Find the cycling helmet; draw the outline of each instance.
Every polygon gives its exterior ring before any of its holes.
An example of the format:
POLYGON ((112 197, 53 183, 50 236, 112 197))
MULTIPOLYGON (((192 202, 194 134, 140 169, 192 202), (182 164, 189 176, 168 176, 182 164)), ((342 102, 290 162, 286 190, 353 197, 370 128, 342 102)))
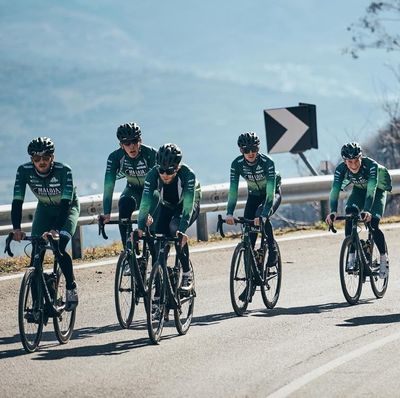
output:
POLYGON ((362 150, 360 145, 356 142, 351 142, 353 143, 346 143, 341 149, 341 154, 342 158, 346 160, 351 159, 355 159, 361 156, 362 154, 362 150))
POLYGON ((253 132, 245 132, 247 133, 242 133, 239 137, 237 143, 240 148, 247 147, 252 147, 259 146, 260 144, 260 140, 257 135, 253 132))
POLYGON ((158 151, 156 160, 160 168, 165 169, 177 168, 177 167, 181 161, 182 157, 182 152, 180 148, 176 145, 171 143, 168 143, 161 146, 158 151))
POLYGON ((38 155, 49 154, 53 154, 55 150, 55 146, 53 142, 50 138, 44 137, 40 137, 33 139, 29 144, 27 150, 29 155, 32 156, 38 154, 38 155))
POLYGON ((127 123, 119 126, 117 130, 117 137, 121 142, 129 140, 139 140, 141 137, 141 129, 140 127, 137 123, 133 122, 131 123, 127 123))

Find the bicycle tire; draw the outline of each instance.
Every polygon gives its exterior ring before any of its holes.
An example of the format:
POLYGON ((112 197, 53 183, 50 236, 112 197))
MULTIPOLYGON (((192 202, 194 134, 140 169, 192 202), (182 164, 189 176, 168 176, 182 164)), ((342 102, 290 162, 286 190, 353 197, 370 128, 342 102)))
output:
POLYGON ((26 352, 33 353, 37 348, 41 339, 43 328, 43 309, 41 304, 42 297, 40 293, 39 281, 34 280, 35 271, 34 268, 29 268, 25 273, 20 286, 18 310, 18 320, 21 342, 26 352), (33 299, 34 295, 32 287, 36 285, 36 292, 38 303, 34 306, 33 299))
POLYGON ((164 275, 164 270, 157 260, 154 265, 150 274, 147 307, 146 314, 147 312, 147 328, 149 337, 153 344, 158 344, 161 338, 164 322, 164 317, 166 306, 166 291, 165 289, 166 275, 164 275))
POLYGON ((282 273, 282 268, 281 255, 279 247, 276 241, 275 243, 278 251, 278 260, 276 264, 272 267, 266 267, 267 251, 267 245, 263 248, 264 258, 264 282, 261 286, 261 293, 263 301, 266 307, 270 309, 274 308, 279 298, 280 291, 281 287, 282 273))
POLYGON ((142 252, 142 256, 136 257, 142 277, 143 283, 145 290, 145 296, 143 297, 143 301, 145 309, 146 311, 147 309, 147 301, 149 286, 149 280, 152 267, 149 263, 150 256, 150 252, 147 248, 145 256, 142 252))
POLYGON ((125 329, 129 328, 132 322, 134 314, 136 302, 135 299, 136 294, 135 287, 135 282, 132 268, 129 275, 124 275, 124 271, 129 263, 126 252, 122 252, 119 257, 116 268, 114 288, 115 307, 118 321, 121 327, 125 329))
POLYGON ((246 247, 241 241, 236 247, 233 254, 231 262, 230 279, 230 294, 232 306, 235 312, 238 316, 242 316, 246 312, 250 299, 252 291, 252 284, 249 266, 246 263, 248 254, 246 252, 246 247))
MULTIPOLYGON (((175 325, 177 330, 180 335, 186 334, 190 327, 193 317, 194 306, 195 300, 195 277, 192 262, 189 260, 190 271, 192 275, 192 287, 189 291, 181 290, 180 287, 182 279, 181 275, 179 276, 177 289, 175 290, 180 308, 174 309, 174 313, 175 325)), ((182 274, 182 269, 180 266, 180 274, 182 274)))
MULTIPOLYGON (((386 292, 388 285, 389 278, 389 274, 383 279, 379 278, 380 260, 380 254, 378 249, 374 242, 371 242, 372 248, 371 253, 372 251, 371 272, 370 280, 372 291, 377 299, 383 298, 386 292)), ((387 247, 386 252, 387 254, 387 247)))
POLYGON ((361 295, 363 280, 363 265, 360 259, 360 254, 358 251, 358 247, 356 247, 355 255, 356 257, 354 270, 350 271, 347 270, 347 264, 349 251, 350 247, 353 244, 351 236, 345 238, 342 244, 340 255, 339 267, 340 279, 342 290, 345 298, 347 302, 351 305, 356 305, 361 295))
POLYGON ((53 317, 53 323, 56 337, 60 344, 66 344, 70 339, 72 335, 75 323, 76 315, 76 308, 72 311, 69 312, 62 310, 66 303, 65 301, 66 293, 66 283, 65 278, 63 274, 59 268, 58 268, 56 276, 54 297, 53 300, 53 304, 57 309, 61 309, 62 313, 58 316, 53 317))

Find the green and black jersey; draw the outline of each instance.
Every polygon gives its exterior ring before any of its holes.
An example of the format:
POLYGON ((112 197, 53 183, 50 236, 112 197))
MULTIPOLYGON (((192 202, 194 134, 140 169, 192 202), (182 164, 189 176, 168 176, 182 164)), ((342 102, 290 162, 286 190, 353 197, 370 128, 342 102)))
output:
POLYGON ((182 205, 182 215, 179 227, 179 231, 184 233, 187 229, 195 204, 200 202, 201 196, 201 189, 194 173, 187 165, 181 164, 174 180, 169 184, 164 184, 159 175, 157 167, 153 167, 146 176, 143 193, 138 219, 138 228, 144 230, 146 223, 148 214, 153 214, 158 204, 171 208, 175 208, 182 205))
POLYGON ((111 153, 108 158, 104 182, 103 208, 104 214, 110 214, 112 206, 112 197, 116 180, 126 177, 128 186, 135 191, 141 196, 143 189, 145 178, 149 170, 155 165, 157 152, 154 148, 141 144, 139 155, 135 158, 130 158, 121 147, 120 148, 111 153))
POLYGON ((372 159, 367 157, 362 157, 362 162, 359 172, 354 174, 350 171, 344 162, 341 162, 336 168, 334 175, 334 179, 330 195, 330 206, 332 212, 337 212, 339 193, 347 186, 351 184, 357 188, 366 191, 364 206, 362 210, 370 212, 374 201, 375 195, 377 189, 390 192, 392 188, 390 175, 387 169, 372 159))
POLYGON ((40 176, 37 172, 33 164, 31 162, 21 165, 18 169, 14 189, 14 194, 13 199, 16 200, 24 201, 26 190, 26 185, 28 185, 40 203, 51 206, 56 206, 60 205, 62 199, 65 199, 71 202, 71 203, 77 201, 76 191, 73 184, 72 172, 68 165, 58 162, 54 162, 51 172, 45 177, 40 176))
POLYGON ((228 198, 227 213, 229 215, 233 215, 237 201, 239 181, 240 175, 246 180, 248 188, 249 195, 258 196, 265 196, 265 204, 261 216, 266 217, 268 216, 272 207, 275 193, 281 180, 279 174, 276 174, 274 162, 269 156, 262 154, 258 154, 256 161, 253 164, 246 161, 243 155, 239 156, 232 162, 230 176, 230 185, 228 198))

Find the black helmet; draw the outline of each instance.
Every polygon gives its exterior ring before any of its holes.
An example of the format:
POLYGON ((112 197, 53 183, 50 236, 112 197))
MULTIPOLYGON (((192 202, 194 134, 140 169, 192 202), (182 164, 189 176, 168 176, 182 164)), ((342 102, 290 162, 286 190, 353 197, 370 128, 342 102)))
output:
POLYGON ((166 169, 177 168, 181 161, 182 157, 182 152, 180 148, 176 145, 171 143, 163 144, 159 149, 157 153, 157 163, 162 169, 166 169))
POLYGON ((47 154, 53 154, 55 150, 55 146, 53 142, 50 138, 44 137, 40 137, 33 139, 29 144, 27 150, 29 155, 32 156, 36 154, 40 155, 47 154))
POLYGON ((362 155, 362 150, 360 145, 356 142, 351 142, 353 143, 346 143, 341 149, 341 155, 343 159, 355 159, 362 155))
POLYGON ((239 137, 237 143, 240 148, 247 147, 252 147, 259 146, 260 144, 260 140, 256 134, 257 133, 251 132, 245 132, 247 133, 242 133, 239 137))
POLYGON ((121 142, 129 140, 140 140, 141 136, 141 129, 140 127, 137 123, 133 122, 131 123, 127 123, 119 126, 117 130, 117 137, 119 140, 121 142))

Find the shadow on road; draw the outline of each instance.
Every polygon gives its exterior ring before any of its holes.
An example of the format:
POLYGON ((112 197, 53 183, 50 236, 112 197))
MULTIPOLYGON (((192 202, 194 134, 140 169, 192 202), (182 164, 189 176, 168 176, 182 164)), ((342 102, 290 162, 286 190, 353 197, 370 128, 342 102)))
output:
POLYGON ((400 314, 389 314, 387 315, 381 315, 365 316, 352 318, 344 320, 345 323, 337 324, 337 326, 346 327, 350 327, 367 325, 382 324, 396 323, 400 322, 400 314))
POLYGON ((237 317, 237 316, 233 311, 231 312, 223 313, 211 314, 198 317, 193 317, 191 325, 191 327, 196 326, 207 326, 211 324, 215 324, 219 323, 224 320, 237 317))

